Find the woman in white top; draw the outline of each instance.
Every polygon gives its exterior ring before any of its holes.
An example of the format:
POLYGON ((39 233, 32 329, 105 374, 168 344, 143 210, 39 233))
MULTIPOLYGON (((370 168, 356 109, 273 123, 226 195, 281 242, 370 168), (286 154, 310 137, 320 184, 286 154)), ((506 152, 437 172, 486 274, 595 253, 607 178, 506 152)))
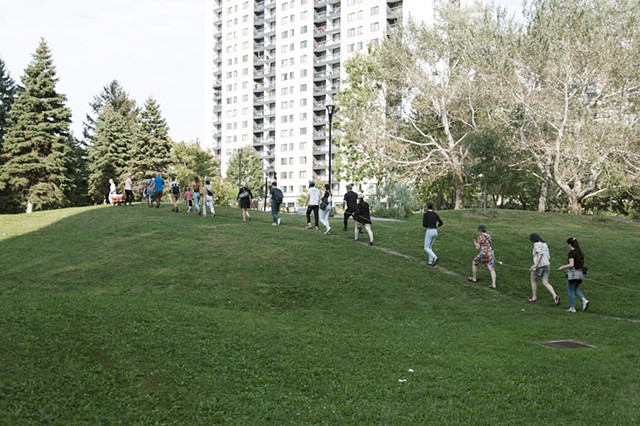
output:
POLYGON ((537 302, 537 278, 542 276, 542 283, 546 289, 550 292, 553 297, 554 305, 559 305, 559 297, 552 286, 549 282, 550 266, 550 252, 547 244, 538 233, 532 233, 530 236, 530 241, 534 243, 533 248, 533 264, 530 269, 531 273, 531 282, 532 296, 528 298, 529 302, 533 303, 537 302))
POLYGON ((109 189, 109 198, 108 196, 109 203, 113 205, 113 201, 112 199, 113 195, 116 195, 117 191, 116 186, 113 180, 114 179, 109 179, 110 188, 109 189))
POLYGON ((319 219, 321 223, 325 226, 325 230, 324 234, 329 235, 331 231, 331 227, 329 222, 329 218, 331 211, 331 206, 332 196, 329 184, 325 184, 325 191, 319 205, 319 219))

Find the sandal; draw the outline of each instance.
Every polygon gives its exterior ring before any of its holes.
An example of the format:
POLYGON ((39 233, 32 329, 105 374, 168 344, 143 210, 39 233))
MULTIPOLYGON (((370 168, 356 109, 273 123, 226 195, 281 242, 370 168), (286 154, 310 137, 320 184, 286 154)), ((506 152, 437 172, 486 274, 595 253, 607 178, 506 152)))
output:
POLYGON ((476 283, 477 281, 477 279, 473 279, 472 277, 467 277, 467 279, 469 282, 476 283))
POLYGON ((497 288, 498 287, 494 286, 491 285, 487 287, 491 290, 496 290, 497 288))

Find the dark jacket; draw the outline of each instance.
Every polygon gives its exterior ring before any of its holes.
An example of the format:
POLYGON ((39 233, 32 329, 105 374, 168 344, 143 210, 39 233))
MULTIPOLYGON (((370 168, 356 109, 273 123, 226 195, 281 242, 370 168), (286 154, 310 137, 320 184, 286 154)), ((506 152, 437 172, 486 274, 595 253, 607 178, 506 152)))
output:
POLYGON ((356 221, 364 224, 371 223, 371 219, 370 215, 369 204, 362 200, 357 204, 354 214, 356 221))

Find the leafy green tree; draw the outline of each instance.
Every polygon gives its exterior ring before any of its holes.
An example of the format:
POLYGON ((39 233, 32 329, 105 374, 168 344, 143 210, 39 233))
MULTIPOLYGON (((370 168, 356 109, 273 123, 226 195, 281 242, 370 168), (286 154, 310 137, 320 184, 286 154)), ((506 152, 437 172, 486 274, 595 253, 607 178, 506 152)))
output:
POLYGON ((627 170, 638 170, 637 138, 638 132, 638 112, 637 99, 640 92, 640 74, 636 68, 640 58, 640 34, 637 30, 637 23, 640 19, 640 2, 627 0, 614 1, 586 0, 534 0, 526 10, 526 24, 521 38, 515 43, 510 55, 512 67, 505 69, 507 78, 494 86, 507 88, 510 97, 518 102, 521 113, 513 122, 514 132, 519 135, 522 147, 537 164, 542 180, 551 180, 566 197, 570 213, 579 214, 584 200, 607 191, 602 178, 620 165, 627 163, 627 170))
POLYGON ((57 208, 68 204, 67 194, 72 190, 70 163, 73 153, 68 144, 69 139, 71 111, 65 106, 66 96, 57 92, 55 87, 58 80, 50 51, 45 41, 41 40, 31 62, 25 70, 25 74, 22 78, 23 89, 19 91, 8 118, 9 124, 5 137, 4 148, 7 159, 0 172, 0 185, 9 189, 20 202, 21 207, 29 214, 35 209, 57 208))
POLYGON ((109 179, 114 179, 117 185, 121 184, 128 173, 131 162, 130 154, 133 143, 134 135, 126 118, 121 114, 113 109, 111 105, 106 105, 98 117, 92 144, 88 149, 89 165, 88 193, 95 202, 103 202, 109 194, 109 179))
POLYGON ((17 87, 16 88, 15 81, 11 78, 10 74, 6 68, 4 61, 0 58, 0 153, 2 149, 2 144, 6 131, 8 114, 15 99, 17 87))
POLYGON ((380 217, 403 219, 407 217, 412 211, 416 207, 416 203, 413 189, 408 185, 400 182, 392 181, 388 181, 384 186, 376 188, 376 192, 371 198, 369 203, 373 214, 380 217))
POLYGON ((259 197, 264 184, 264 178, 263 163, 255 149, 251 145, 240 148, 236 151, 229 160, 226 177, 226 180, 237 188, 243 181, 251 190, 255 197, 259 197))
MULTIPOLYGON (((394 32, 377 48, 372 51, 373 61, 360 66, 350 63, 348 67, 357 69, 361 75, 350 75, 347 81, 348 88, 338 99, 341 113, 339 119, 348 150, 361 151, 365 159, 374 155, 404 174, 404 179, 412 179, 425 174, 434 179, 448 175, 452 177, 455 194, 455 208, 464 208, 465 170, 473 161, 469 153, 469 136, 492 121, 491 100, 493 92, 487 77, 493 70, 496 52, 500 52, 501 40, 508 35, 509 28, 500 22, 504 15, 471 9, 464 9, 451 5, 439 10, 439 18, 432 27, 410 21, 400 31, 394 32)), ((346 164, 358 164, 351 158, 347 158, 346 164)))
POLYGON ((169 172, 173 164, 173 160, 171 152, 172 148, 172 144, 168 134, 169 128, 165 120, 162 116, 158 103, 152 98, 148 98, 145 103, 140 114, 139 129, 133 146, 132 159, 132 166, 136 177, 141 178, 159 172, 169 172))
POLYGON ((175 173, 179 181, 183 187, 187 184, 193 181, 194 177, 197 176, 201 179, 206 178, 211 178, 219 174, 219 163, 210 152, 203 150, 198 140, 189 142, 179 142, 173 143, 173 162, 174 166, 173 173, 175 173))

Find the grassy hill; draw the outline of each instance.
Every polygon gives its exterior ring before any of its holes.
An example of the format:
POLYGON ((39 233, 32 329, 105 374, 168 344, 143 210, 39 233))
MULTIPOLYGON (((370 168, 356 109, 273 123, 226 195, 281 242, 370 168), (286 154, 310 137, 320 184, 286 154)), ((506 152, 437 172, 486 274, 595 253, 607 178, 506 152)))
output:
POLYGON ((434 246, 442 262, 435 268, 426 266, 420 215, 401 222, 374 221, 375 247, 352 242, 352 230, 342 233, 340 220, 335 219, 333 236, 305 230, 303 216, 284 215, 281 227, 270 227, 270 215, 256 211, 251 222, 243 223, 238 209, 218 208, 216 219, 139 206, 131 208, 102 206, 0 217, 0 424, 552 424, 637 424, 640 420, 640 288, 637 258, 640 226, 609 219, 514 211, 440 211, 445 224, 434 246), (553 270, 566 261, 566 237, 577 236, 585 252, 589 273, 582 289, 592 303, 588 312, 569 314, 563 274, 553 271, 551 281, 561 298, 560 308, 553 306, 551 296, 541 286, 537 305, 529 304, 530 232, 540 232, 550 245, 553 270), (466 282, 475 250, 472 243, 478 223, 487 223, 497 254, 498 291, 488 290, 488 271, 480 269, 478 285, 466 282), (559 350, 541 346, 541 341, 573 339, 595 346, 591 349, 559 350))

